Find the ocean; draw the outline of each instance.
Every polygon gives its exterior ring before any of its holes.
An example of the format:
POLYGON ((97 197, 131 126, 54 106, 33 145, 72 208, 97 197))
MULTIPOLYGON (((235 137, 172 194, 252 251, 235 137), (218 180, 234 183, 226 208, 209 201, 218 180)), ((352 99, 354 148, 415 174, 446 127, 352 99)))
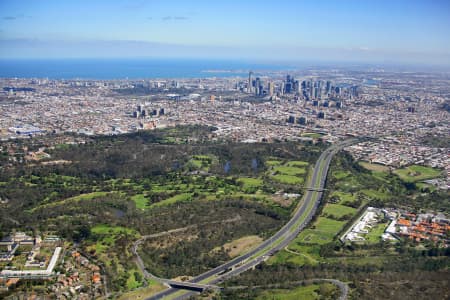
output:
POLYGON ((0 59, 0 78, 38 78, 61 79, 96 79, 101 80, 124 79, 187 78, 194 78, 248 76, 248 71, 261 72, 286 70, 293 68, 286 65, 276 64, 252 63, 240 61, 209 60, 189 59, 9 59, 11 60, 0 59))

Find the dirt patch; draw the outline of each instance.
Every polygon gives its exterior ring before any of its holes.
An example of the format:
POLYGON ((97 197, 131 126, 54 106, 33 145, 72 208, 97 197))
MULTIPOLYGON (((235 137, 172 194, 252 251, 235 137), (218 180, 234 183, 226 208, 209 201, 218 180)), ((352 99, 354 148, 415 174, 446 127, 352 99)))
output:
POLYGON ((290 207, 293 202, 293 201, 295 198, 290 197, 286 197, 282 195, 275 195, 271 197, 272 201, 278 204, 282 207, 290 207))
MULTIPOLYGON (((254 235, 250 236, 246 236, 223 245, 224 250, 228 253, 229 256, 233 258, 238 256, 247 252, 263 241, 261 237, 254 235)), ((219 249, 217 248, 212 251, 218 251, 219 249)))

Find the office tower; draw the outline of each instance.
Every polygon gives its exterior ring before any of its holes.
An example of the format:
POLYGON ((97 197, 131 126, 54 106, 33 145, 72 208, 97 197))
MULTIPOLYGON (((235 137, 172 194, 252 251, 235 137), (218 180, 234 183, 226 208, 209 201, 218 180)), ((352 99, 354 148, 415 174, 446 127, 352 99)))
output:
POLYGON ((252 93, 252 84, 253 86, 252 78, 253 72, 251 71, 249 72, 248 83, 247 92, 250 93, 252 93))
POLYGON ((307 118, 302 116, 302 117, 297 118, 297 124, 304 125, 306 125, 307 121, 307 118))
POLYGON ((269 96, 272 97, 274 93, 274 83, 270 81, 268 84, 268 88, 269 96))
POLYGON ((335 87, 335 93, 338 95, 342 94, 341 93, 341 88, 339 87, 335 87))
POLYGON ((285 88, 285 92, 286 94, 291 93, 292 88, 292 84, 291 77, 290 75, 287 75, 286 79, 285 88))
POLYGON ((165 109, 163 108, 161 108, 159 112, 160 117, 161 116, 165 114, 165 109))
POLYGON ((325 113, 321 111, 321 112, 318 113, 317 118, 322 119, 326 118, 325 117, 325 113))
POLYGON ((331 81, 327 81, 326 84, 326 92, 327 94, 331 93, 331 81))

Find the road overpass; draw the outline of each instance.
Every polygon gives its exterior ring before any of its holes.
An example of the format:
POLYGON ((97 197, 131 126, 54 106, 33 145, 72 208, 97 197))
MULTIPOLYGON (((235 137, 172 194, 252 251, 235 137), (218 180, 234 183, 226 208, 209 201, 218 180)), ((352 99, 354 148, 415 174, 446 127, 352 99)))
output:
MULTIPOLYGON (((198 283, 212 285, 218 284, 232 277, 242 273, 254 267, 262 262, 275 253, 287 246, 312 219, 320 203, 322 197, 328 171, 332 157, 341 149, 354 143, 357 139, 351 139, 336 144, 329 147, 322 153, 317 161, 307 184, 308 188, 290 221, 271 237, 263 242, 258 246, 247 253, 213 269, 197 276, 189 281, 191 283, 198 283)), ((170 288, 146 299, 151 300, 162 299, 170 296, 171 299, 186 299, 193 295, 195 292, 180 291, 174 288, 170 288)))

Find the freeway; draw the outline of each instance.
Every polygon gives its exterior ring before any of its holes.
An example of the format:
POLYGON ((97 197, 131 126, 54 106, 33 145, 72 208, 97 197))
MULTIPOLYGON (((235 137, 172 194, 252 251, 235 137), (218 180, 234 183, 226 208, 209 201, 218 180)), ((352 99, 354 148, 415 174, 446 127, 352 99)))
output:
MULTIPOLYGON (((315 165, 311 176, 308 181, 308 187, 293 216, 288 223, 283 226, 280 230, 271 237, 263 242, 258 246, 247 253, 189 280, 190 283, 199 283, 212 285, 217 284, 233 276, 235 276, 252 268, 264 261, 277 252, 287 246, 312 219, 319 205, 322 196, 329 167, 332 157, 341 149, 355 142, 355 139, 351 139, 333 145, 326 149, 320 156, 315 165)), ((182 291, 174 288, 170 288, 147 299, 152 300, 167 298, 181 300, 194 295, 194 292, 182 291)), ((166 280, 162 279, 159 281, 163 282, 166 280)))

